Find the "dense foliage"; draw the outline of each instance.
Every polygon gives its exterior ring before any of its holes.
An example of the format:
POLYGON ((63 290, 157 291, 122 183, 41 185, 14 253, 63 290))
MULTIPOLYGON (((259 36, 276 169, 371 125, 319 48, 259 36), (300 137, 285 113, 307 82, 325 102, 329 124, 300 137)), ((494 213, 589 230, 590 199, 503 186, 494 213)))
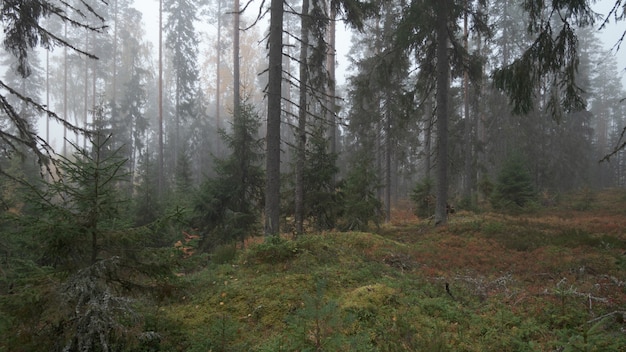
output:
POLYGON ((222 131, 222 137, 225 141, 230 151, 228 158, 215 160, 217 177, 206 180, 201 187, 194 201, 194 226, 198 227, 203 233, 202 243, 204 248, 212 248, 217 245, 229 243, 233 241, 243 241, 248 237, 258 233, 261 214, 260 210, 263 203, 263 188, 265 183, 264 172, 261 166, 263 142, 256 134, 260 124, 258 115, 251 105, 244 104, 235 118, 232 127, 232 135, 222 131))
POLYGON ((531 176, 527 169, 526 164, 520 156, 514 155, 506 161, 497 177, 494 192, 491 197, 491 201, 494 207, 506 209, 519 208, 526 206, 531 202, 537 198, 533 185, 531 176))

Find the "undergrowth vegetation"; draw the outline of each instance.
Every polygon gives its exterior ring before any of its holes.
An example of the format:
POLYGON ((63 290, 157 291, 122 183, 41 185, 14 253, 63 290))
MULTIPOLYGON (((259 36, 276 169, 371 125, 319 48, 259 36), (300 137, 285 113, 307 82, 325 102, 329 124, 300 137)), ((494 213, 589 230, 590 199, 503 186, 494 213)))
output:
MULTIPOLYGON (((584 192, 561 198, 558 207, 514 215, 485 212, 481 213, 458 212, 451 217, 448 226, 436 228, 416 218, 411 210, 396 209, 392 222, 381 227, 377 233, 357 232, 310 233, 296 238, 276 237, 221 247, 211 256, 194 253, 179 260, 179 274, 154 289, 165 294, 129 301, 138 317, 126 317, 142 323, 130 331, 141 337, 123 350, 137 351, 623 351, 626 344, 626 193, 608 192, 590 197, 584 192)), ((10 351, 12 347, 0 342, 0 351, 10 351)), ((5 324, 3 331, 18 333, 5 324)))

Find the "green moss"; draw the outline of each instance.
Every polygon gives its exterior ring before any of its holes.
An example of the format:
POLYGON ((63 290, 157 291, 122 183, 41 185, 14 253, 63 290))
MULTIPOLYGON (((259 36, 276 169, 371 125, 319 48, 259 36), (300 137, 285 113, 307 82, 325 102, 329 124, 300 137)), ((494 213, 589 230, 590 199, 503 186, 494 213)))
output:
POLYGON ((373 284, 371 285, 361 286, 348 292, 341 297, 340 306, 342 309, 356 313, 359 318, 377 315, 380 309, 384 308, 385 306, 397 304, 397 291, 383 284, 373 284))
MULTIPOLYGON (((241 251, 230 264, 211 264, 206 268, 183 277, 181 296, 158 310, 155 327, 162 335, 160 348, 170 350, 291 351, 324 346, 329 350, 378 351, 425 350, 434 351, 535 351, 555 349, 568 343, 578 344, 586 321, 590 319, 584 297, 569 294, 565 311, 553 291, 554 282, 548 281, 550 275, 532 276, 528 282, 517 276, 524 264, 511 262, 511 280, 504 283, 491 281, 504 274, 478 272, 481 261, 466 252, 485 240, 500 244, 492 248, 502 251, 502 261, 537 256, 531 265, 536 265, 540 273, 549 272, 559 278, 583 267, 598 270, 622 280, 611 248, 619 248, 620 236, 597 234, 591 229, 572 230, 548 223, 515 217, 459 215, 451 220, 449 229, 422 231, 419 226, 404 226, 395 234, 393 225, 388 225, 381 234, 359 232, 311 234, 293 240, 279 239, 241 251), (446 294, 443 278, 452 285, 454 298, 446 294), (484 295, 476 296, 471 285, 481 285, 484 295), (462 264, 467 257, 466 268, 450 267, 450 263, 462 264), (579 257, 582 245, 585 249, 583 259, 579 257)), ((598 341, 616 332, 616 324, 595 332, 598 341)), ((616 307, 594 303, 594 313, 600 315, 616 307)), ((579 292, 589 292, 581 283, 579 292)), ((477 251, 475 256, 491 254, 477 251)), ((591 274, 586 274, 579 279, 589 279, 591 274)))

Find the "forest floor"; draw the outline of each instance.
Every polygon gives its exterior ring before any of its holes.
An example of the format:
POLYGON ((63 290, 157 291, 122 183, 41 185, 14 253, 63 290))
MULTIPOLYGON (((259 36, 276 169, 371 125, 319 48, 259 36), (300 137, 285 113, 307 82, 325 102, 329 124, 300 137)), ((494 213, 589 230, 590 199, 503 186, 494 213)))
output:
POLYGON ((147 308, 147 325, 161 334, 160 349, 188 351, 549 351, 626 351, 626 191, 612 190, 600 193, 581 192, 562 197, 554 206, 514 215, 489 212, 476 213, 460 211, 450 217, 448 225, 436 228, 428 221, 417 219, 409 209, 396 209, 390 223, 371 233, 351 233, 330 232, 250 244, 234 252, 224 248, 213 255, 211 263, 201 270, 192 269, 199 260, 192 255, 181 270, 176 294, 165 299, 157 306, 147 308))

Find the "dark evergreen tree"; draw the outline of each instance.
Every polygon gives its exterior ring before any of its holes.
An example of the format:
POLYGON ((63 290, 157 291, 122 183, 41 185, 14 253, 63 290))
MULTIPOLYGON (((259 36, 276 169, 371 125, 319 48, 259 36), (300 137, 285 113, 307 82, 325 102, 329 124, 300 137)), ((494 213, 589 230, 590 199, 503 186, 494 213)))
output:
MULTIPOLYGON (((44 19, 52 17, 67 21, 71 21, 75 26, 94 31, 102 31, 105 26, 101 23, 105 20, 96 13, 91 6, 79 6, 73 7, 67 3, 57 4, 50 1, 37 0, 28 2, 16 1, 3 2, 0 6, 0 20, 3 24, 4 30, 3 44, 5 49, 15 57, 16 64, 14 68, 19 75, 25 78, 32 74, 32 58, 35 48, 41 45, 46 49, 50 49, 55 46, 68 47, 89 57, 95 57, 57 35, 39 23, 44 19), (91 25, 86 23, 92 16, 97 18, 99 24, 91 25)), ((34 109, 55 119, 66 125, 75 128, 64 116, 58 116, 46 106, 38 102, 36 98, 20 94, 19 88, 0 80, 0 108, 6 116, 6 122, 17 132, 13 133, 3 127, 0 137, 7 144, 9 149, 13 149, 17 143, 25 146, 42 161, 47 161, 50 148, 42 139, 38 137, 32 125, 27 122, 19 113, 19 109, 11 104, 8 99, 12 96, 24 101, 34 109)), ((80 4, 85 5, 85 1, 80 4)))
POLYGON ((584 27, 594 24, 595 16, 588 1, 557 1, 547 2, 540 0, 533 0, 524 2, 523 8, 528 16, 527 32, 534 38, 532 44, 524 52, 511 63, 498 69, 494 73, 494 81, 496 86, 508 94, 515 113, 527 113, 535 108, 535 89, 540 88, 546 78, 550 79, 550 86, 555 88, 548 97, 545 108, 553 118, 560 118, 564 112, 577 111, 585 108, 585 102, 582 96, 583 91, 578 84, 576 77, 580 60, 576 27, 584 27))
POLYGON ((434 215, 435 201, 436 198, 434 192, 434 188, 435 188, 431 179, 425 179, 417 183, 411 194, 411 200, 415 206, 414 214, 422 218, 428 218, 434 215))
POLYGON ((536 199, 536 192, 533 186, 533 181, 526 165, 521 156, 517 155, 512 155, 504 164, 498 175, 491 201, 494 208, 512 210, 517 210, 526 206, 536 199))
POLYGON ((304 191, 305 217, 311 219, 317 231, 326 230, 334 228, 339 207, 336 192, 333 186, 333 180, 338 170, 335 164, 337 158, 336 155, 330 152, 330 146, 326 134, 326 127, 322 125, 317 127, 312 133, 308 143, 306 154, 307 163, 304 172, 304 191))
POLYGON ((257 135, 260 124, 259 117, 252 106, 244 102, 241 107, 240 114, 234 118, 231 135, 222 130, 221 134, 226 146, 230 149, 230 154, 226 159, 215 159, 215 167, 216 177, 205 181, 202 185, 195 200, 194 210, 195 214, 193 224, 198 227, 203 234, 202 245, 206 250, 218 245, 244 239, 258 232, 258 228, 263 201, 264 173, 261 165, 263 157, 263 147, 262 140, 257 135))
POLYGON ((450 151, 448 135, 451 108, 449 105, 450 81, 465 72, 468 79, 475 81, 482 75, 480 58, 474 53, 470 53, 462 42, 462 37, 459 24, 466 15, 471 19, 473 29, 477 33, 489 34, 489 29, 482 9, 485 2, 481 0, 472 3, 468 6, 465 2, 446 1, 412 1, 405 10, 399 25, 396 41, 399 47, 414 52, 418 64, 420 68, 418 79, 421 87, 436 87, 436 104, 437 174, 435 178, 437 187, 437 192, 435 214, 435 224, 445 224, 447 220, 447 212, 449 180, 449 162, 448 158, 450 151))
POLYGON ((370 228, 370 224, 373 223, 378 227, 382 219, 382 204, 377 196, 377 192, 380 187, 380 181, 373 165, 375 161, 373 155, 367 152, 368 148, 363 151, 353 154, 353 158, 350 163, 350 168, 342 186, 340 186, 342 200, 341 198, 342 209, 340 222, 340 228, 344 230, 357 231, 366 231, 370 228))
POLYGON ((45 210, 35 225, 45 237, 41 239, 43 253, 41 263, 64 269, 74 270, 96 262, 106 250, 106 234, 123 214, 122 203, 128 201, 117 197, 116 185, 125 177, 119 172, 126 161, 118 156, 119 150, 110 150, 111 135, 96 134, 91 140, 92 150, 85 150, 76 145, 77 153, 72 159, 61 157, 59 168, 62 178, 53 182, 40 198, 40 206, 45 210))
POLYGON ((134 206, 134 223, 137 227, 149 224, 157 220, 163 212, 159 197, 156 160, 147 152, 141 159, 138 166, 135 194, 133 198, 134 206))
POLYGON ((21 258, 5 257, 11 262, 21 263, 15 268, 24 269, 22 273, 11 270, 8 274, 12 281, 12 298, 0 301, 0 316, 13 322, 8 326, 0 323, 0 330, 5 337, 2 345, 12 350, 44 351, 109 350, 123 350, 137 342, 136 328, 141 325, 141 319, 128 293, 132 289, 146 289, 144 280, 149 278, 151 288, 161 278, 169 278, 170 256, 157 256, 153 246, 156 239, 154 226, 130 227, 128 205, 130 194, 121 191, 120 183, 128 181, 122 171, 126 160, 119 157, 119 149, 111 149, 111 135, 94 133, 90 136, 91 148, 86 149, 71 145, 77 152, 70 158, 60 156, 56 178, 48 182, 43 181, 36 187, 23 182, 28 192, 24 207, 14 214, 9 238, 22 237, 22 242, 14 242, 17 253, 29 253, 21 258))
POLYGON ((140 28, 142 21, 142 13, 135 9, 130 7, 124 7, 118 17, 118 50, 120 54, 119 60, 123 63, 118 70, 120 77, 116 78, 118 91, 111 123, 116 145, 123 148, 124 157, 128 159, 127 167, 129 179, 129 190, 132 194, 135 182, 138 160, 146 151, 146 142, 149 125, 147 114, 148 96, 147 88, 149 83, 148 79, 150 73, 147 67, 149 64, 147 43, 143 41, 143 32, 140 28))
POLYGON ((194 105, 198 89, 198 49, 199 41, 193 24, 197 20, 198 2, 187 0, 164 0, 164 12, 168 14, 164 29, 166 35, 165 44, 167 48, 171 50, 171 66, 173 81, 172 87, 174 114, 173 149, 172 147, 174 166, 177 157, 184 145, 180 132, 184 123, 194 119, 194 105))

